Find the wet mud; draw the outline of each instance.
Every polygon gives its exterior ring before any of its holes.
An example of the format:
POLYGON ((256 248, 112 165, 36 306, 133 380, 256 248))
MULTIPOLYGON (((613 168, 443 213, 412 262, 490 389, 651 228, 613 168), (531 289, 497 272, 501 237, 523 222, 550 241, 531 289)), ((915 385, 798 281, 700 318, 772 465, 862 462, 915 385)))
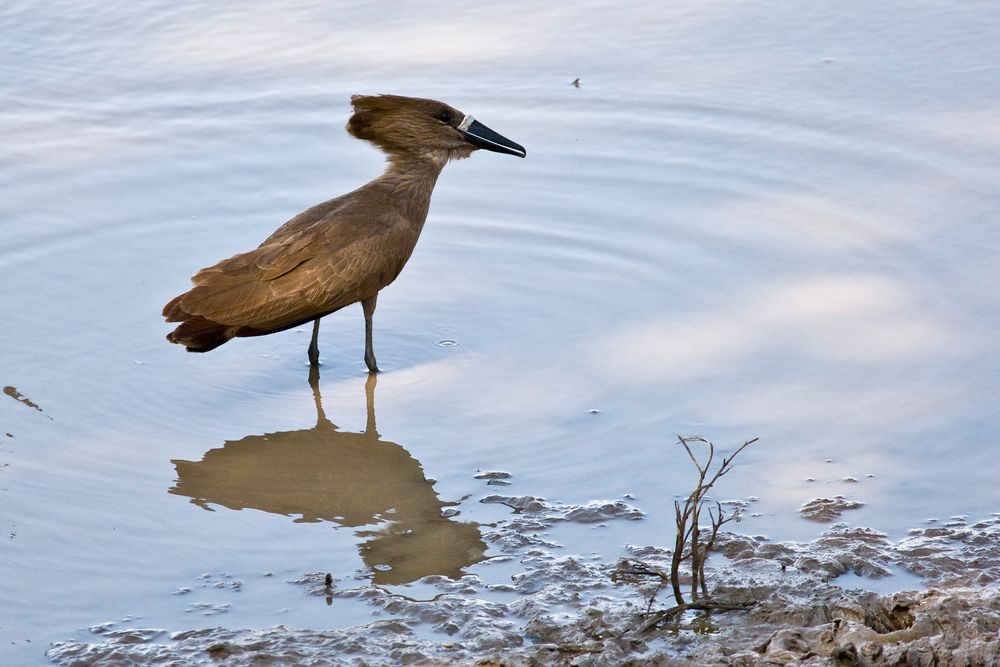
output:
POLYGON ((628 561, 667 569, 671 552, 654 546, 627 546, 627 557, 618 562, 567 552, 549 538, 548 530, 562 522, 607 522, 642 519, 642 510, 622 501, 567 505, 531 496, 489 495, 480 501, 510 506, 512 514, 494 525, 479 527, 490 554, 479 573, 450 578, 436 573, 419 579, 420 595, 409 595, 360 575, 340 579, 317 571, 289 581, 305 598, 320 597, 330 604, 349 599, 367 604, 376 620, 344 630, 305 630, 282 626, 258 629, 208 628, 175 632, 160 628, 121 627, 109 622, 91 628, 90 641, 55 643, 46 655, 56 664, 266 664, 699 665, 941 665, 994 664, 1000 656, 1000 590, 993 586, 1000 574, 1000 516, 973 523, 962 517, 916 529, 898 541, 871 529, 837 523, 810 542, 773 542, 763 537, 721 533, 709 565, 708 578, 714 602, 746 609, 722 612, 689 611, 649 629, 650 613, 670 605, 669 595, 653 582, 624 581, 616 575, 628 561), (892 576, 895 569, 920 576, 920 590, 884 594, 841 586, 842 577, 861 576, 872 582, 892 576), (515 565, 506 582, 491 581, 490 567, 504 568, 515 565))
POLYGON ((863 507, 863 503, 849 500, 839 495, 832 498, 817 498, 809 501, 800 508, 800 514, 803 518, 821 523, 828 523, 841 516, 844 511, 863 507))

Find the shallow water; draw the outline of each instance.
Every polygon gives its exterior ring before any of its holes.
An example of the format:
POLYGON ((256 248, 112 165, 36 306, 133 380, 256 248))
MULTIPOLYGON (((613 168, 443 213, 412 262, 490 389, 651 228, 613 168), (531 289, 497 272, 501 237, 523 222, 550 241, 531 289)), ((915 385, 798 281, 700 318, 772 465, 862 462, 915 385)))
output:
POLYGON ((334 627, 364 621, 366 606, 306 600, 287 581, 313 571, 399 583, 431 573, 473 572, 502 582, 515 565, 491 564, 475 527, 509 515, 507 508, 477 500, 500 489, 569 504, 631 496, 646 515, 643 521, 562 525, 551 532, 568 551, 615 556, 625 544, 670 543, 671 501, 691 484, 691 470, 672 434, 700 432, 726 447, 760 436, 719 489, 726 498, 757 497, 741 531, 807 540, 821 529, 797 515, 805 500, 839 494, 866 504, 841 518, 896 535, 931 518, 989 513, 999 501, 991 446, 1000 434, 1000 357, 994 342, 1000 314, 996 177, 1000 162, 1000 9, 988 3, 815 7, 714 3, 621 7, 594 2, 557 8, 403 4, 390 16, 360 7, 305 2, 281 7, 192 2, 181 8, 153 0, 139 3, 6 3, 0 10, 4 54, 0 61, 0 264, 5 315, 0 341, 0 485, 1 516, 0 646, 19 665, 41 660, 45 646, 101 622, 142 616, 144 627, 334 627), (253 246, 301 208, 354 188, 379 172, 381 156, 343 132, 351 94, 377 91, 442 98, 527 147, 527 160, 484 153, 446 167, 419 247, 399 280, 381 295, 375 326, 381 374, 368 410, 360 308, 352 307, 323 321, 322 415, 318 415, 305 363, 308 330, 237 341, 204 356, 166 344, 160 309, 199 267, 253 246), (509 488, 474 478, 483 471, 510 472, 509 488), (246 479, 228 478, 236 460, 260 467, 246 479), (231 582, 253 582, 252 596, 231 582))

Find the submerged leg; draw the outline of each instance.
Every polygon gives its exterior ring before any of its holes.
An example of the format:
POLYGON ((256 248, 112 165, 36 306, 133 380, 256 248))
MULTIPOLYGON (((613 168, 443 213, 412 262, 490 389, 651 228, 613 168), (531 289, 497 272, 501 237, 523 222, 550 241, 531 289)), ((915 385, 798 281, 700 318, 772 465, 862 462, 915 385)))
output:
POLYGON ((315 367, 319 365, 318 335, 320 322, 320 318, 317 318, 314 322, 314 324, 311 341, 308 351, 308 358, 311 366, 315 367))
POLYGON ((373 349, 373 339, 372 318, 376 307, 377 293, 375 295, 362 301, 362 305, 365 319, 365 362, 370 372, 378 372, 378 369, 373 349))

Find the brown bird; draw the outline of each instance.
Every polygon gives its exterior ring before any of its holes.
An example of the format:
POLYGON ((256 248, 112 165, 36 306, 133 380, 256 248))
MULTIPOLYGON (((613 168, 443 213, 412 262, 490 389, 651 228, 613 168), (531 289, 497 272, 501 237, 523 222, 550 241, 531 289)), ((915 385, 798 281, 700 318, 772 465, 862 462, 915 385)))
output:
POLYGON ((387 154, 389 164, 381 176, 354 191, 305 210, 281 226, 256 249, 232 257, 200 271, 191 279, 195 287, 167 303, 162 312, 168 322, 181 322, 166 338, 171 342, 185 345, 189 352, 207 352, 235 337, 261 336, 314 322, 308 356, 311 366, 319 365, 318 334, 320 318, 360 300, 365 318, 365 361, 370 371, 378 371, 372 343, 372 319, 379 291, 394 281, 412 253, 428 213, 431 194, 441 170, 448 161, 467 157, 478 148, 525 157, 526 149, 445 103, 432 100, 389 95, 369 96, 352 96, 353 113, 345 128, 353 136, 373 143, 387 154))

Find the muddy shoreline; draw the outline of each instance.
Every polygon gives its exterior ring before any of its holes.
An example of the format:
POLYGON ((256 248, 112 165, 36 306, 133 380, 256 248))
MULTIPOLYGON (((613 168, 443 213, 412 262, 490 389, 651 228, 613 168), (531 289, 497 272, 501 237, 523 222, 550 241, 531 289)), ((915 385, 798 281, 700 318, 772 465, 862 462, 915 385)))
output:
MULTIPOLYGON (((433 593, 416 600, 359 578, 331 579, 324 573, 308 573, 288 584, 301 587, 303 595, 324 597, 329 605, 347 597, 366 602, 378 620, 343 630, 304 630, 281 626, 259 629, 210 628, 178 632, 157 628, 94 626, 91 641, 55 643, 46 655, 56 664, 309 664, 657 665, 890 665, 894 664, 991 665, 1000 657, 1000 590, 992 585, 1000 578, 1000 517, 995 515, 973 524, 958 516, 943 524, 915 529, 898 542, 870 529, 838 522, 810 543, 780 542, 730 532, 721 534, 708 570, 713 599, 724 604, 749 605, 746 610, 708 613, 691 611, 644 633, 648 612, 670 605, 669 595, 651 582, 614 583, 622 563, 567 553, 544 534, 557 523, 641 520, 642 510, 623 501, 565 505, 530 496, 487 495, 480 501, 511 506, 511 517, 482 532, 497 563, 519 563, 509 583, 487 583, 479 575, 425 577, 418 584, 433 593), (839 586, 842 576, 890 577, 896 568, 921 576, 922 589, 885 594, 839 586), (495 599, 496 593, 509 593, 507 602, 495 599)), ((662 567, 668 563, 670 551, 650 546, 631 546, 629 560, 662 567)))

